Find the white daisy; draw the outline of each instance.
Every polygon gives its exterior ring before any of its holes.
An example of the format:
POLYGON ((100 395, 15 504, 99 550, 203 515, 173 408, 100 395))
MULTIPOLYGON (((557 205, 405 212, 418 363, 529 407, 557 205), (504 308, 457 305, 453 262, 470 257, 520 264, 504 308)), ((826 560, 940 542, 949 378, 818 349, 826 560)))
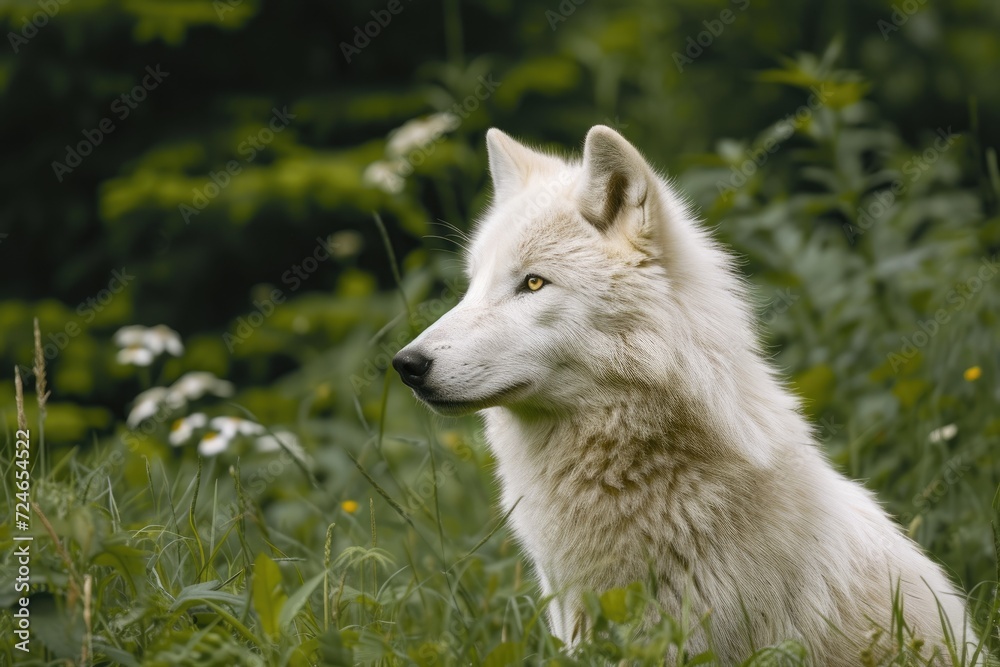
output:
POLYGON ((204 435, 198 445, 198 451, 201 456, 214 456, 226 450, 232 441, 232 437, 228 437, 224 434, 219 432, 211 431, 204 435))
POLYGON ((211 428, 228 438, 231 439, 238 435, 262 435, 265 431, 264 427, 260 424, 247 419, 224 416, 212 418, 210 422, 211 428))
POLYGON ((211 430, 203 436, 198 446, 198 452, 203 456, 213 456, 225 451, 237 436, 250 436, 259 435, 265 432, 264 426, 250 420, 235 417, 220 416, 211 419, 208 424, 211 430))
POLYGON ((442 112, 411 120, 389 134, 386 149, 387 156, 404 157, 413 151, 421 148, 438 139, 441 135, 454 130, 462 123, 456 114, 448 112, 442 112))
POLYGON ((928 437, 929 441, 933 443, 948 441, 952 439, 957 435, 958 429, 955 424, 948 424, 932 431, 928 437))
POLYGON ((139 424, 157 413, 162 403, 166 402, 169 392, 165 387, 155 387, 141 393, 137 396, 127 417, 126 423, 130 428, 134 428, 139 424))
POLYGON ((188 441, 191 437, 195 429, 202 428, 207 425, 207 418, 205 414, 201 413, 194 413, 186 417, 173 421, 168 439, 171 445, 178 446, 188 441))
POLYGON ((180 335, 175 331, 163 324, 155 326, 148 330, 147 335, 147 346, 153 351, 158 354, 164 350, 174 356, 181 356, 184 351, 184 347, 180 335))
POLYGON ((404 189, 405 181, 398 173, 399 165, 391 162, 383 161, 377 161, 368 165, 363 174, 363 181, 370 186, 376 187, 390 194, 399 194, 404 189))
POLYGON ((121 328, 114 334, 113 341, 120 347, 127 347, 144 345, 144 338, 147 327, 139 325, 130 325, 121 328))
POLYGON ((131 361, 122 361, 122 354, 128 350, 137 350, 144 348, 153 356, 132 352, 136 359, 144 360, 148 358, 150 360, 136 365, 148 365, 154 357, 159 355, 166 351, 175 356, 180 356, 185 351, 179 334, 165 325, 160 324, 153 327, 146 327, 139 325, 132 325, 121 328, 115 334, 113 340, 119 346, 125 348, 119 355, 119 362, 124 363, 136 363, 131 361))
POLYGON ((131 345, 120 350, 115 357, 118 363, 125 365, 132 365, 145 367, 150 365, 156 356, 148 348, 137 345, 131 345))
POLYGON ((233 383, 220 379, 210 372, 198 371, 193 371, 185 374, 171 385, 170 391, 173 396, 186 401, 196 400, 207 394, 223 397, 233 396, 234 390, 233 383))

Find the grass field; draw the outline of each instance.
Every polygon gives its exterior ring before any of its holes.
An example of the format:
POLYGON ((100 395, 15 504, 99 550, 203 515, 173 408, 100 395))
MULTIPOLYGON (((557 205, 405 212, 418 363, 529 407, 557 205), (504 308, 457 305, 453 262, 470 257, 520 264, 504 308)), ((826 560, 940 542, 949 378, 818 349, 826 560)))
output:
MULTIPOLYGON (((663 619, 655 628, 639 631, 648 596, 643 582, 589 599, 594 632, 572 657, 547 632, 537 586, 496 511, 490 457, 473 420, 443 421, 426 415, 391 373, 365 379, 366 362, 383 369, 388 348, 372 345, 373 351, 349 379, 357 390, 351 409, 335 410, 334 390, 326 382, 296 408, 300 417, 294 424, 272 425, 236 400, 206 399, 195 401, 263 425, 265 432, 236 434, 221 453, 200 458, 193 446, 170 447, 170 430, 181 413, 164 406, 134 429, 119 425, 117 436, 71 449, 46 450, 46 403, 26 396, 31 510, 27 532, 4 522, 2 604, 14 608, 15 534, 31 535, 30 658, 14 649, 12 616, 3 615, 5 664, 231 665, 440 664, 661 664, 668 646, 682 647, 697 618, 663 619), (286 445, 267 452, 256 445, 269 434, 286 445)), ((900 413, 890 426, 862 429, 853 420, 820 424, 827 449, 842 468, 868 479, 906 526, 971 592, 981 624, 994 624, 997 604, 990 524, 995 476, 995 397, 980 389, 995 377, 995 369, 957 366, 944 393, 915 421, 900 413), (945 418, 956 426, 929 435, 945 418), (905 470, 897 461, 915 461, 905 470)), ((802 665, 803 648, 791 643, 761 649, 746 665, 802 665)), ((901 632, 898 655, 871 654, 862 664, 922 664, 907 657, 914 643, 901 632)), ((9 481, 21 467, 9 434, 2 466, 9 481)), ((412 335, 403 324, 382 336, 398 344, 412 335)), ((440 310, 454 296, 446 292, 422 303, 440 310)), ((707 664, 711 656, 691 654, 676 664, 707 664)), ((8 483, 4 498, 13 509, 17 489, 8 483)))

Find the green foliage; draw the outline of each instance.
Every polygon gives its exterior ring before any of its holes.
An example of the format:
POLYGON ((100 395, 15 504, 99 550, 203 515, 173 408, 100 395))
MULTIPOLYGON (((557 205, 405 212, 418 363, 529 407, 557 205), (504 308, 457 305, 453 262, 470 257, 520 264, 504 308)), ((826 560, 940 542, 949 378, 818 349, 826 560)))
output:
MULTIPOLYGON (((893 516, 964 585, 993 652, 997 651, 997 439, 1000 200, 997 8, 989 3, 926 4, 895 17, 901 3, 681 2, 566 3, 445 2, 445 11, 410 3, 347 63, 342 47, 382 4, 69 0, 64 3, 6 2, 0 16, 10 48, 0 55, 0 121, 10 132, 0 219, 0 360, 35 382, 32 320, 38 317, 51 399, 25 404, 32 440, 32 650, 28 656, 0 644, 4 664, 182 665, 512 664, 711 664, 713 656, 687 654, 688 637, 706 619, 661 617, 644 582, 586 598, 590 631, 572 654, 547 632, 546 605, 497 508, 490 458, 474 420, 432 421, 387 369, 391 355, 457 302, 464 282, 456 254, 488 199, 482 133, 490 125, 563 152, 596 123, 614 125, 674 177, 718 236, 738 253, 757 299, 763 341, 802 398, 823 446, 838 467, 876 491, 893 516), (124 421, 140 391, 172 384, 194 370, 232 380, 235 396, 194 396, 130 427, 124 421), (134 323, 169 325, 182 333, 185 351, 141 367, 118 363, 114 331, 134 323), (194 443, 214 432, 211 422, 179 446, 170 437, 194 413, 242 418, 264 430, 233 435, 220 452, 199 457, 194 443), (107 118, 115 127, 60 179, 52 168, 107 118), (120 102, 157 63, 171 73, 131 109, 120 102), (736 17, 696 55, 687 51, 727 8, 736 17), (263 135, 278 112, 291 119, 263 135), (26 28, 46 6, 44 25, 26 28)), ((0 522, 0 607, 14 607, 14 524, 0 522)), ((916 640, 893 625, 891 649, 867 652, 864 664, 911 664, 916 640)), ((758 649, 745 665, 806 665, 805 648, 791 641, 758 649)), ((3 436, 4 517, 13 516, 14 437, 3 436)), ((17 429, 13 382, 0 381, 0 418, 8 435, 17 429)), ((13 638, 13 618, 2 613, 0 634, 13 638)))

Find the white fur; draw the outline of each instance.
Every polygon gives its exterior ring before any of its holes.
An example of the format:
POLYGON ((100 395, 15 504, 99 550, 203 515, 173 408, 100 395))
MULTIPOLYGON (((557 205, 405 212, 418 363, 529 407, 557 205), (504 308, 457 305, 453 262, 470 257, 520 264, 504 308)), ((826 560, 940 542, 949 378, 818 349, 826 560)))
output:
POLYGON ((692 649, 701 650, 711 641, 722 664, 734 664, 757 648, 789 639, 805 641, 818 665, 856 665, 874 624, 890 626, 893 585, 900 584, 907 623, 932 646, 940 641, 939 603, 959 640, 976 641, 965 617, 964 600, 939 568, 901 533, 867 490, 836 472, 819 450, 794 397, 781 384, 759 350, 742 282, 731 269, 731 259, 696 222, 682 200, 625 139, 602 125, 588 132, 582 162, 569 162, 533 151, 494 129, 486 135, 496 197, 478 228, 468 258, 470 287, 462 302, 400 353, 422 353, 432 362, 417 396, 445 415, 480 410, 497 460, 506 509, 519 502, 512 516, 513 529, 533 562, 544 592, 556 596, 549 613, 553 633, 572 644, 583 632, 580 591, 600 591, 655 577, 663 610, 678 617, 685 598, 695 619, 709 614, 712 638, 696 629, 692 649), (547 281, 536 293, 523 288, 529 274, 547 281))

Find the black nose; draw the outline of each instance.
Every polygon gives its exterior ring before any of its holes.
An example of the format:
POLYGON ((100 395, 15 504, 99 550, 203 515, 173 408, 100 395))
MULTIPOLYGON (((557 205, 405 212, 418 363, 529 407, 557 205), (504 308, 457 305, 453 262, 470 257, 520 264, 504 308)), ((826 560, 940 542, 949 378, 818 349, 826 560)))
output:
POLYGON ((412 350, 409 351, 405 350, 398 353, 394 358, 392 364, 405 384, 411 387, 418 387, 423 385, 425 376, 431 365, 432 361, 431 359, 418 351, 412 350))

